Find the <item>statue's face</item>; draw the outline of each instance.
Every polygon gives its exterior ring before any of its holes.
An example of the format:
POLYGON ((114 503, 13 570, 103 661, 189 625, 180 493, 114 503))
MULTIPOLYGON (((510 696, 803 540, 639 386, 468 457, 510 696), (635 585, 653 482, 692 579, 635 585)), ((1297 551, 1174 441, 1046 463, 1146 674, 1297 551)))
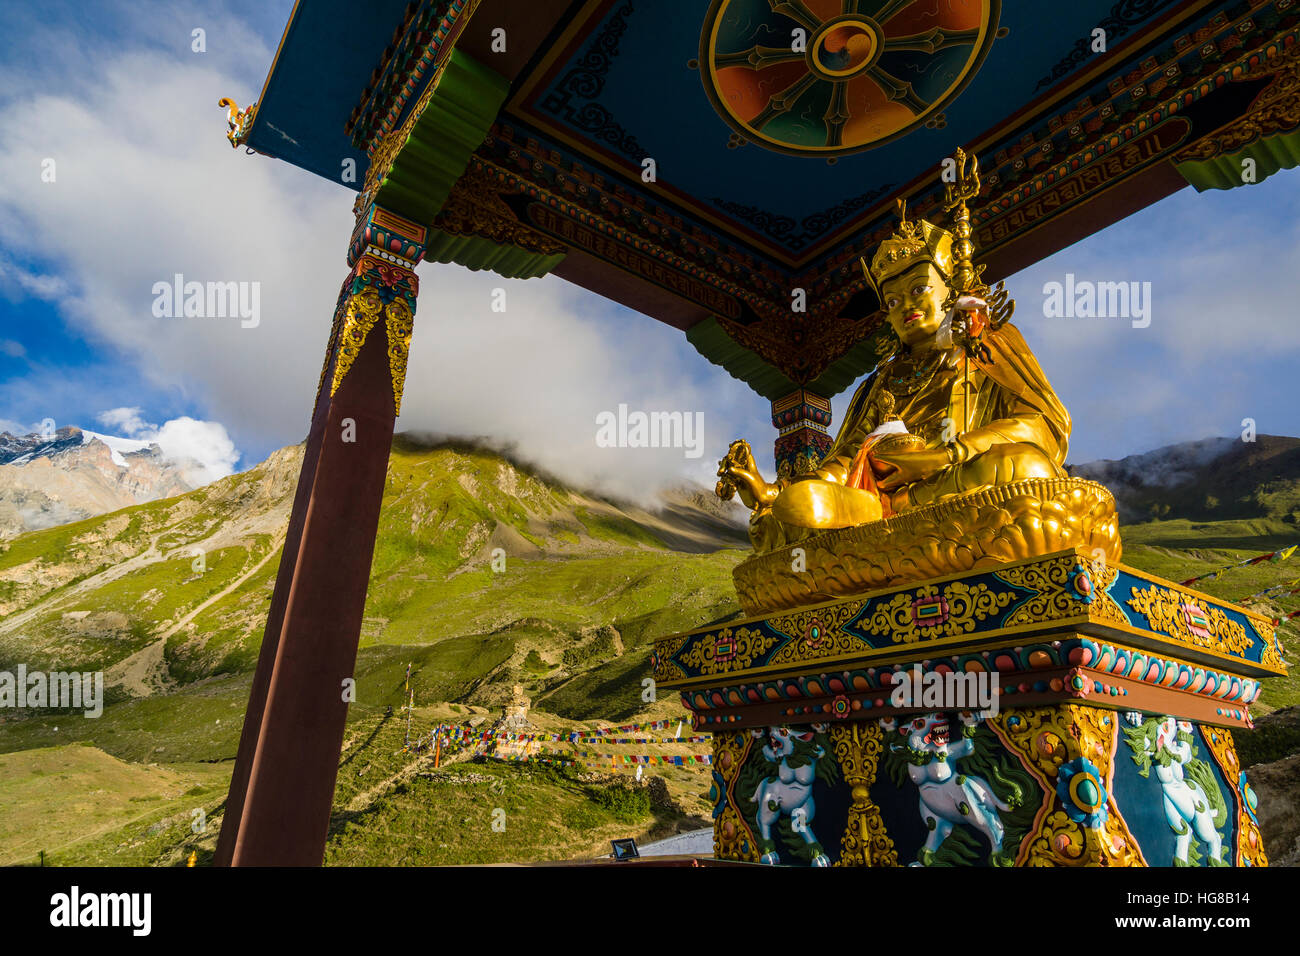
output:
POLYGON ((881 296, 887 319, 902 342, 910 346, 932 340, 944 317, 942 305, 949 292, 947 284, 936 268, 928 262, 922 262, 881 284, 881 296))

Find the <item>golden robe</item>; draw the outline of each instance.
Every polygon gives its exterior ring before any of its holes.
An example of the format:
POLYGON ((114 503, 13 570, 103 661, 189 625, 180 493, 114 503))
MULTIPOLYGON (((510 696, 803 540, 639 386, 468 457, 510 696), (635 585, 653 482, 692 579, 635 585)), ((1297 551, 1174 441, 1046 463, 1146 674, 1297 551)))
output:
POLYGON ((849 482, 854 463, 868 435, 887 417, 902 420, 910 433, 923 439, 927 448, 953 447, 956 463, 929 477, 922 478, 891 493, 887 514, 1024 477, 1063 477, 1071 420, 1018 330, 1009 324, 986 332, 982 338, 989 356, 965 359, 960 348, 933 352, 934 358, 916 374, 897 375, 904 363, 897 356, 868 377, 854 394, 834 444, 812 477, 862 487, 860 481, 849 482), (888 413, 889 400, 882 394, 887 391, 892 398, 892 414, 888 413))

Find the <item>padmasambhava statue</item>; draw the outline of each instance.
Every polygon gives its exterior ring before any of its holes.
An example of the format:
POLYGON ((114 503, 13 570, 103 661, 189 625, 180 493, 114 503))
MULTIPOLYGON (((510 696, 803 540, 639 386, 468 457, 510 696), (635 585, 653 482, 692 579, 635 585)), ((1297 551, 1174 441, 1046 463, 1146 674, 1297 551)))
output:
POLYGON ((905 205, 899 202, 900 226, 862 267, 899 342, 898 349, 857 388, 831 450, 811 473, 769 483, 760 476, 746 442, 734 442, 719 468, 718 494, 725 499, 737 494, 752 511, 750 536, 757 554, 792 545, 822 531, 860 526, 1026 479, 1062 479, 1071 421, 1017 328, 1005 322, 1014 306, 1000 286, 992 291, 978 278, 983 267, 972 267, 969 216, 964 203, 978 192, 977 165, 966 171, 962 152, 958 151, 959 184, 948 188, 947 208, 956 210, 954 233, 924 221, 907 221, 905 205))

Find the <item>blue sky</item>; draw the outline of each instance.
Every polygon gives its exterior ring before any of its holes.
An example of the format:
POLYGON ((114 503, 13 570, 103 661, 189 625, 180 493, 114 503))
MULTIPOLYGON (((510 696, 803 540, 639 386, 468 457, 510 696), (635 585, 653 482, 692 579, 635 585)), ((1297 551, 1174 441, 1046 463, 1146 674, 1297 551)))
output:
MULTIPOLYGON (((277 3, 85 5, 0 6, 0 427, 19 428, 48 418, 93 429, 110 409, 137 408, 149 424, 190 418, 224 427, 246 467, 305 433, 350 229, 352 192, 276 161, 228 148, 220 95, 244 104, 257 96, 292 3, 277 3), (152 284, 180 272, 189 279, 260 282, 263 318, 255 329, 231 320, 160 319, 151 315, 152 284), (206 30, 206 52, 190 50, 194 28, 206 30), (41 182, 41 163, 56 160, 56 182, 41 182)), ((1071 461, 1119 457, 1177 441, 1237 433, 1248 416, 1262 433, 1300 435, 1300 406, 1292 392, 1300 346, 1293 278, 1300 273, 1300 173, 1292 169, 1251 187, 1199 194, 1189 188, 1007 280, 1018 305, 1016 320, 1074 419, 1071 461), (1043 315, 1043 286, 1070 273, 1088 280, 1150 282, 1153 310, 1147 329, 1120 319, 1055 319, 1043 315)), ((773 435, 766 402, 695 353, 679 332, 553 278, 512 283, 454 267, 425 264, 401 428, 481 436, 506 443, 571 481, 637 494, 680 476, 706 482, 730 439, 744 435, 769 465, 773 435), (694 462, 677 453, 596 448, 594 416, 622 403, 634 408, 706 412, 705 455, 694 462), (490 295, 498 287, 507 289, 507 314, 490 312, 490 295)), ((836 425, 851 391, 834 398, 836 425)))

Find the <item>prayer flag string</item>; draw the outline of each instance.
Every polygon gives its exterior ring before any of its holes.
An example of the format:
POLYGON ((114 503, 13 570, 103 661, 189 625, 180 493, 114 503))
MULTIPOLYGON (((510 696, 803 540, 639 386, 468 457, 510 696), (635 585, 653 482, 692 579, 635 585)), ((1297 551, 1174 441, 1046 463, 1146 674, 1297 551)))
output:
POLYGON ((1211 580, 1228 571, 1241 567, 1250 566, 1266 562, 1279 562, 1290 558, 1300 547, 1300 543, 1272 552, 1260 555, 1218 568, 1214 570, 1180 582, 1180 586, 1189 586, 1199 582, 1211 580))

